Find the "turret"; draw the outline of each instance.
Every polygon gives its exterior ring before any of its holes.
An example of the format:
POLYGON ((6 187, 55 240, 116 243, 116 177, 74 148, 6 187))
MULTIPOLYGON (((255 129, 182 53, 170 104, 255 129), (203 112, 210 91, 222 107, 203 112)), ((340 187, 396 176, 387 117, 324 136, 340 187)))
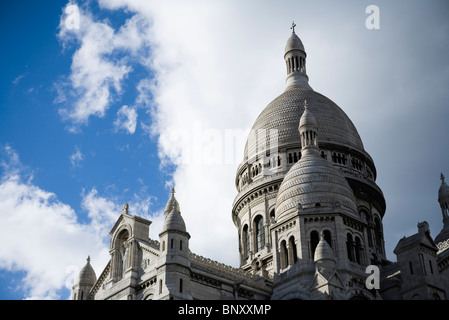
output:
POLYGON ((161 277, 159 280, 159 289, 160 299, 190 299, 192 298, 188 289, 190 280, 189 240, 190 236, 186 229, 186 226, 179 209, 179 204, 174 195, 175 191, 173 188, 171 195, 166 207, 166 215, 162 230, 159 235, 161 247, 160 257, 158 261, 158 269, 161 270, 161 277))
POLYGON ((95 283, 97 279, 96 274, 90 263, 90 255, 87 259, 86 265, 81 269, 76 281, 72 289, 72 300, 85 300, 89 299, 89 292, 95 283))
POLYGON ((296 24, 293 22, 291 27, 292 33, 286 44, 284 58, 286 64, 287 72, 287 76, 286 80, 287 84, 287 88, 290 87, 301 87, 311 89, 308 83, 309 78, 306 73, 306 53, 302 42, 295 32, 296 24))

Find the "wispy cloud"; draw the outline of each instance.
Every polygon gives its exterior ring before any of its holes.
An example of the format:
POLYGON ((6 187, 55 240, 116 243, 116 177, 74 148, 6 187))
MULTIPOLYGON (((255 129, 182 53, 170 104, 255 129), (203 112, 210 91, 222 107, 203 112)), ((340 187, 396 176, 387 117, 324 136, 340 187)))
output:
POLYGON ((76 127, 87 124, 89 117, 94 116, 103 117, 113 101, 122 94, 122 83, 133 69, 129 59, 145 59, 144 52, 139 50, 145 45, 146 35, 141 33, 148 30, 148 22, 138 15, 132 16, 119 30, 115 30, 105 22, 94 21, 89 11, 80 8, 79 28, 75 29, 67 28, 65 21, 68 17, 64 14, 61 16, 59 38, 63 46, 72 43, 80 44, 73 56, 70 75, 55 85, 58 91, 58 98, 54 101, 64 103, 68 106, 59 109, 61 116, 72 123, 72 130, 76 132, 76 127))
POLYGON ((75 146, 75 150, 73 154, 70 155, 70 160, 72 167, 73 168, 82 166, 81 165, 81 163, 84 159, 85 161, 85 156, 83 154, 80 150, 78 146, 75 146))
POLYGON ((123 129, 128 133, 133 135, 136 129, 137 121, 137 115, 138 115, 135 108, 124 105, 118 110, 117 114, 117 118, 115 122, 114 123, 116 130, 123 129))
POLYGON ((25 74, 22 74, 18 76, 11 82, 15 85, 18 85, 21 79, 25 77, 25 74))

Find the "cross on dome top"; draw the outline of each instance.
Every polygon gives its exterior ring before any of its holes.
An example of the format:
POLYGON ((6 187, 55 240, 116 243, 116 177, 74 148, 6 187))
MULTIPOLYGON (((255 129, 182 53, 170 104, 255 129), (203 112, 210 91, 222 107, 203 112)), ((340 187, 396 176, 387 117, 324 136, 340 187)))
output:
POLYGON ((292 33, 295 33, 295 29, 296 25, 293 20, 290 30, 291 29, 292 29, 292 33))
POLYGON ((443 184, 445 181, 444 182, 445 178, 445 177, 443 173, 441 173, 440 176, 440 178, 443 184))

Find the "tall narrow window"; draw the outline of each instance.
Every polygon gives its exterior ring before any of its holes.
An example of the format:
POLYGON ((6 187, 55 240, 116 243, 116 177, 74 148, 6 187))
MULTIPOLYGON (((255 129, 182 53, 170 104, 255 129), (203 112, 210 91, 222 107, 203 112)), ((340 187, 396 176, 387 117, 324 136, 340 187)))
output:
POLYGON ((255 229, 256 242, 257 251, 261 251, 265 245, 265 232, 263 224, 263 219, 261 215, 257 216, 255 220, 254 219, 255 229))
POLYGON ((311 253, 311 257, 313 260, 314 256, 315 250, 319 242, 319 235, 317 231, 312 231, 310 235, 310 239, 311 253))
POLYGON ((361 252, 362 250, 361 245, 361 241, 359 237, 356 237, 355 240, 355 261, 360 264, 361 264, 361 256, 362 258, 361 252))
POLYGON ((179 284, 179 292, 182 293, 183 291, 183 279, 180 279, 179 284))
POLYGON ((413 266, 411 261, 409 261, 409 267, 411 275, 415 274, 414 273, 413 270, 413 266))
POLYGON ((248 229, 248 225, 245 225, 243 229, 242 239, 243 243, 242 242, 243 248, 243 256, 244 260, 247 260, 249 258, 250 244, 250 239, 248 229))
POLYGON ((281 269, 283 269, 287 267, 289 263, 288 262, 288 254, 286 242, 287 241, 283 240, 280 245, 280 265, 281 269))
POLYGON ((288 259, 290 264, 292 264, 296 263, 297 259, 297 252, 296 247, 295 240, 293 236, 292 235, 289 239, 289 249, 288 247, 289 253, 289 259, 288 259))
POLYGON ((182 240, 180 240, 180 250, 181 252, 183 248, 182 247, 182 240))

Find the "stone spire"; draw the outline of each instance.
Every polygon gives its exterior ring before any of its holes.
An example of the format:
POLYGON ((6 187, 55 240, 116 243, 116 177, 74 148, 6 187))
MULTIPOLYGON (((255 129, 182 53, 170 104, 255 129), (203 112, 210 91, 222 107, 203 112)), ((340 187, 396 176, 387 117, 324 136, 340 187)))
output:
POLYGON ((171 190, 171 195, 166 205, 164 212, 165 216, 167 217, 167 216, 173 209, 174 208, 180 213, 181 213, 179 204, 175 197, 175 191, 174 186, 171 190))
POLYGON ((308 107, 307 101, 305 99, 304 104, 304 111, 300 119, 298 130, 301 138, 301 144, 302 148, 301 152, 303 156, 312 155, 319 156, 318 141, 317 137, 318 127, 316 120, 312 113, 308 107))
POLYGON ((184 220, 181 215, 179 208, 179 204, 177 200, 176 200, 174 196, 175 191, 173 187, 171 191, 171 196, 167 203, 165 210, 165 220, 163 225, 162 232, 169 230, 175 230, 179 231, 186 232, 186 226, 184 220))

